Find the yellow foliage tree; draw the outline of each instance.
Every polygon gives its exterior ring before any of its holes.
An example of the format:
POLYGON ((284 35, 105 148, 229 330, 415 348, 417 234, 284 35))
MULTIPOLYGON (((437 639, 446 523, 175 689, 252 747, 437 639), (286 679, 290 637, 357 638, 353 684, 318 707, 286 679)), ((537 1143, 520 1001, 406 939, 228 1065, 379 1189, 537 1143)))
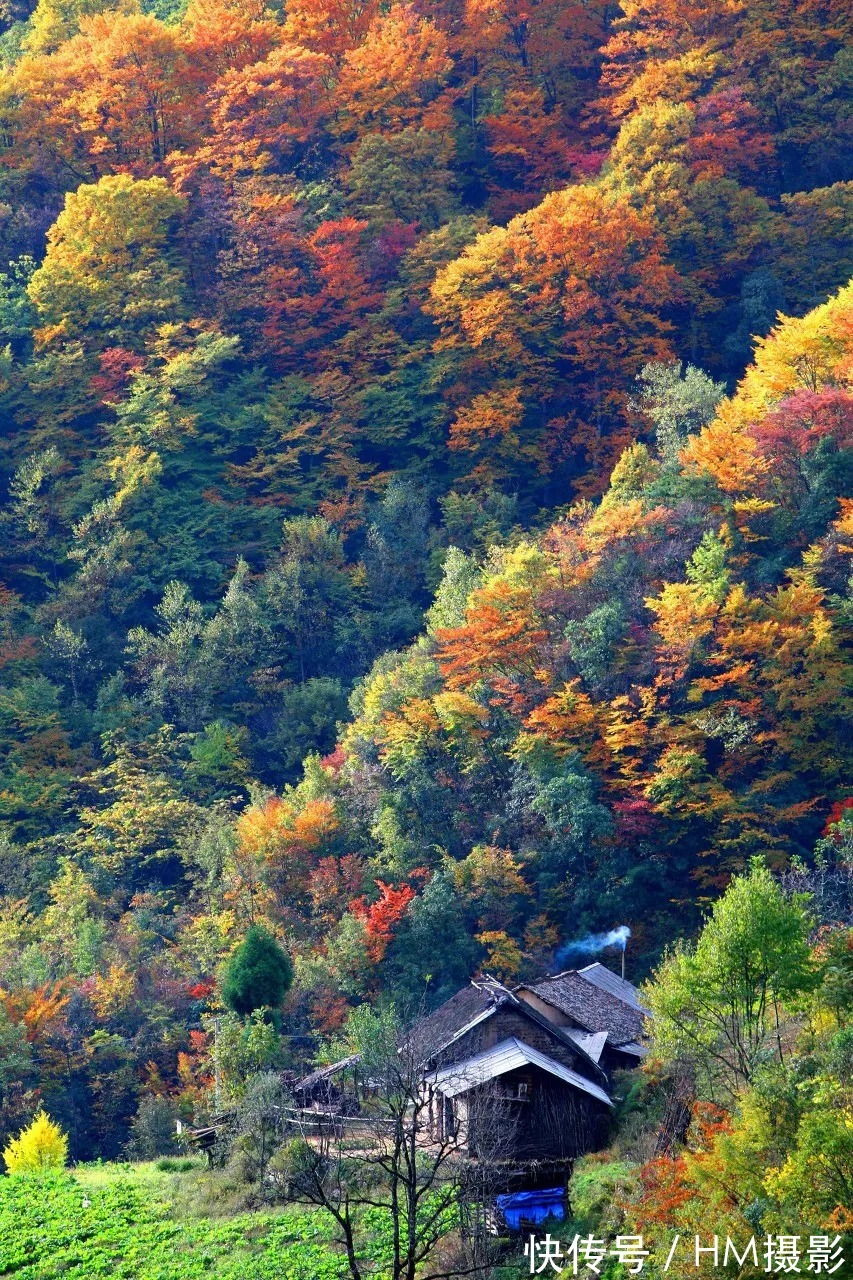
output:
POLYGON ((483 967, 503 981, 517 977, 523 960, 523 955, 519 946, 505 931, 486 931, 476 935, 476 939, 487 951, 486 961, 483 967))
POLYGON ((754 361, 745 374, 732 398, 722 403, 713 422, 688 440, 681 454, 682 464, 688 469, 712 477, 723 491, 733 494, 755 492, 772 463, 762 456, 753 431, 785 398, 800 392, 818 393, 849 386, 853 361, 853 283, 801 318, 783 317, 769 335, 757 340, 754 361))
MULTIPOLYGON (((477 845, 465 859, 455 865, 454 876, 456 887, 465 902, 478 913, 478 927, 482 931, 479 939, 488 938, 484 945, 492 946, 499 934, 499 925, 503 923, 512 928, 522 908, 523 900, 532 896, 531 891, 522 874, 520 866, 510 850, 488 845, 477 845)), ((506 946, 502 941, 498 950, 503 957, 506 952, 506 946)))
POLYGON ((109 10, 129 14, 139 11, 134 0, 57 0, 40 0, 31 16, 28 31, 22 43, 26 53, 35 55, 55 52, 67 40, 78 33, 81 19, 109 10))
POLYGON ((56 338, 69 339, 83 334, 102 347, 117 343, 136 345, 152 328, 181 316, 184 275, 172 261, 168 243, 172 229, 185 204, 160 177, 136 181, 126 173, 104 177, 96 184, 85 184, 66 196, 65 207, 48 233, 47 255, 29 283, 28 292, 42 323, 38 336, 42 345, 56 338))
POLYGON ((44 1111, 40 1109, 29 1126, 7 1145, 2 1153, 8 1174, 35 1172, 61 1168, 66 1164, 68 1150, 68 1138, 44 1111))

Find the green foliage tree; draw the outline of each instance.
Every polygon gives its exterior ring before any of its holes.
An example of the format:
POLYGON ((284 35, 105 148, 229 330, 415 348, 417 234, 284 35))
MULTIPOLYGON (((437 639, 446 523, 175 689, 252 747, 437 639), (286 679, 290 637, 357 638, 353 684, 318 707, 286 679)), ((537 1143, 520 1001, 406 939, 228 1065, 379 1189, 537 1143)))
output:
POLYGON ((16 349, 23 347, 24 340, 30 337, 35 321, 35 313, 27 293, 27 286, 37 266, 36 262, 29 254, 10 263, 8 271, 0 272, 0 338, 13 343, 16 349))
POLYGON ((626 624, 625 609, 619 601, 614 600, 602 604, 592 610, 583 621, 567 623, 564 633, 568 642, 572 659, 588 686, 597 687, 604 681, 612 666, 613 646, 623 636, 626 624))
POLYGON ((275 1195, 277 1189, 268 1177, 270 1162, 288 1132, 284 1113, 289 1101, 280 1075, 272 1071, 262 1071, 253 1075, 241 1097, 237 1108, 236 1133, 230 1152, 230 1163, 242 1179, 257 1186, 260 1196, 265 1199, 275 1195))
POLYGON ((769 1061, 785 1059, 782 1032, 783 1011, 814 988, 820 978, 809 945, 810 918, 802 896, 787 897, 762 860, 755 859, 747 873, 735 877, 723 897, 716 903, 695 947, 681 944, 669 953, 644 991, 654 1017, 652 1032, 654 1050, 665 1065, 685 1060, 694 1066, 705 1096, 728 1098, 753 1079, 758 1068, 769 1061))
POLYGON ((653 425, 659 454, 667 465, 675 465, 679 451, 688 436, 698 431, 710 421, 726 390, 724 383, 715 381, 695 365, 675 362, 653 362, 644 366, 637 380, 640 388, 637 406, 653 425))
POLYGON ((214 1042, 213 1051, 216 1088, 216 1098, 241 1099, 257 1075, 271 1071, 280 1058, 281 1042, 275 1026, 268 1020, 265 1009, 257 1009, 245 1018, 230 1011, 223 1016, 213 1015, 208 1021, 212 1029, 214 1042))
POLYGON ((278 1009, 293 980, 293 971, 290 957, 265 928, 252 926, 230 960, 222 984, 222 995, 226 1004, 238 1014, 246 1016, 261 1008, 278 1009))
POLYGON ((845 1097, 839 1081, 824 1078, 814 1088, 810 1106, 803 1117, 782 1164, 765 1179, 766 1189, 776 1195, 787 1212, 805 1221, 824 1221, 834 1212, 846 1209, 853 1201, 853 1128, 846 1103, 849 1099, 849 1088, 845 1097))
POLYGON ((405 222, 416 221, 426 228, 437 227, 454 213, 456 205, 453 194, 454 179, 446 147, 435 132, 410 127, 387 137, 379 133, 367 133, 358 143, 349 168, 343 175, 349 203, 356 215, 380 224, 399 220, 405 222))
POLYGON ((25 583, 35 580, 45 584, 56 583, 60 566, 65 557, 63 542, 67 543, 68 529, 64 528, 61 514, 59 477, 62 470, 62 459, 58 448, 52 446, 26 457, 16 469, 9 485, 9 500, 1 518, 17 555, 16 576, 21 574, 25 583))
POLYGON ((152 1160, 158 1157, 177 1154, 179 1150, 176 1129, 177 1112, 174 1102, 166 1097, 149 1094, 142 1098, 132 1124, 128 1153, 131 1158, 139 1160, 152 1160))
POLYGON ((61 863, 56 876, 48 887, 50 903, 41 917, 41 930, 43 945, 54 961, 57 973, 61 976, 72 974, 83 977, 94 973, 98 964, 106 930, 98 914, 100 903, 97 895, 81 870, 70 858, 64 858, 61 863))
POLYGON ((720 604, 725 596, 731 575, 726 566, 726 554, 724 544, 718 535, 706 530, 700 543, 686 565, 686 577, 689 582, 701 586, 708 596, 720 604))
POLYGON ((451 873, 441 869, 433 876, 422 894, 414 900, 389 951, 386 962, 393 991, 412 1008, 427 1000, 432 1004, 451 997, 467 980, 476 964, 476 946, 464 920, 460 896, 451 873))
POLYGON ((325 669, 337 649, 337 635, 341 620, 348 612, 352 598, 352 588, 340 535, 321 517, 294 517, 284 522, 281 561, 269 574, 267 587, 269 600, 278 611, 279 625, 291 648, 296 673, 301 680, 326 673, 325 669))

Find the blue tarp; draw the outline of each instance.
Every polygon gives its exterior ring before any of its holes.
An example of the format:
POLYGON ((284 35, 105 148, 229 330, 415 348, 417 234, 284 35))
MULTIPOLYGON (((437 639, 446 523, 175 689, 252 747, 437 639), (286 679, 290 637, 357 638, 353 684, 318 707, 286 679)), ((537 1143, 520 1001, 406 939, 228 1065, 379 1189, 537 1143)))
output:
POLYGON ((566 1210, 566 1192, 563 1186, 539 1190, 518 1192, 496 1196, 496 1203, 510 1229, 519 1230, 523 1224, 538 1224, 550 1217, 560 1221, 565 1220, 566 1210))

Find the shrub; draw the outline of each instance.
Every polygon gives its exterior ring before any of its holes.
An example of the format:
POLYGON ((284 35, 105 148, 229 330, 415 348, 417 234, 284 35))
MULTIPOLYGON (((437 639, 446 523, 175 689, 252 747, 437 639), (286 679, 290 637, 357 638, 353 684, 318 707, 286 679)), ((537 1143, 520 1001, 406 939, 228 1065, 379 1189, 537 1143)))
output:
POLYGON ((194 1160, 190 1158, 177 1159, 170 1157, 164 1157, 156 1162, 155 1167, 159 1172, 180 1173, 189 1172, 199 1167, 198 1163, 194 1160))
POLYGON ((23 1173, 62 1168, 66 1164, 68 1149, 68 1138, 41 1108, 29 1126, 16 1138, 11 1140, 3 1152, 3 1157, 8 1173, 23 1173))
POLYGON ((228 1096, 232 1100, 242 1096, 249 1081, 259 1073, 271 1069, 280 1057, 281 1043, 279 1034, 264 1010, 256 1010, 248 1018, 241 1020, 236 1014, 230 1013, 218 1018, 219 1028, 217 1055, 222 1083, 228 1096))
POLYGON ((131 1138, 127 1150, 127 1155, 133 1159, 148 1160, 177 1153, 179 1149, 176 1137, 176 1126, 177 1110, 175 1104, 169 1099, 149 1094, 141 1099, 136 1117, 133 1121, 131 1138))
POLYGON ((232 1147, 230 1166, 246 1182, 257 1183, 264 1192, 269 1162, 282 1142, 285 1130, 284 1114, 290 1099, 278 1075, 274 1071, 254 1076, 238 1107, 235 1140, 232 1147))

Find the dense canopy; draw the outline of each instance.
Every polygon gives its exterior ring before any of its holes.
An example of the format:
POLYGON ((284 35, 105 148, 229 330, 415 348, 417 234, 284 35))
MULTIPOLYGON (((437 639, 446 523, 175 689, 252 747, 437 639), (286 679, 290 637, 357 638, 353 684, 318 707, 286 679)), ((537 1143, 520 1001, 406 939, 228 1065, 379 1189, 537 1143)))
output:
MULTIPOLYGON (((268 1066, 305 1069, 365 1002, 432 1008, 483 969, 508 982, 538 978, 581 933, 630 926, 632 977, 647 976, 682 935, 693 965, 713 946, 689 950, 708 907, 760 857, 768 877, 831 878, 850 865, 853 527, 853 180, 849 101, 853 8, 843 1, 532 0, 291 0, 9 0, 0 14, 0 1150, 44 1107, 76 1159, 118 1156, 154 1106, 191 1118, 268 1066)), ((846 1005, 827 995, 815 1034, 846 1005)), ((847 917, 826 907, 814 928, 838 929, 847 917)))

